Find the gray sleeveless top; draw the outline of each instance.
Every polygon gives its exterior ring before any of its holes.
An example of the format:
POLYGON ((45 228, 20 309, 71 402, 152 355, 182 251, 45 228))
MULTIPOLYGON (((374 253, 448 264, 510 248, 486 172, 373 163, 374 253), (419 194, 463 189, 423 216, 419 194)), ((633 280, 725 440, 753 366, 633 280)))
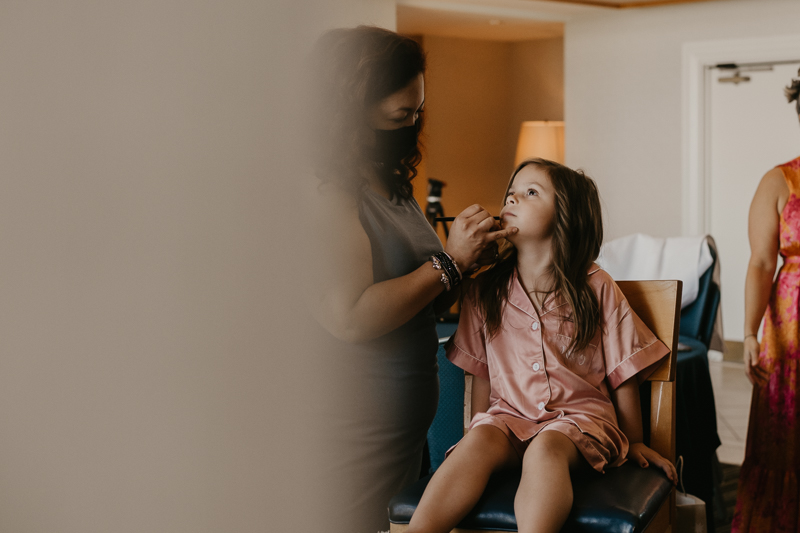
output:
MULTIPOLYGON (((330 448, 350 451, 331 458, 332 465, 349 483, 349 489, 336 496, 343 517, 349 517, 342 531, 372 533, 389 530, 387 507, 389 500, 401 490, 418 479, 427 431, 435 415, 438 398, 437 353, 438 345, 433 305, 429 304, 404 325, 377 339, 359 343, 339 343, 338 359, 346 370, 342 378, 347 386, 348 402, 333 414, 338 430, 326 437, 335 439, 330 448)), ((378 283, 408 274, 419 268, 433 254, 442 250, 442 245, 415 200, 387 199, 367 188, 359 198, 359 218, 371 244, 374 283, 378 283)))
MULTIPOLYGON (((368 189, 362 195, 359 207, 359 217, 371 243, 374 282, 377 283, 409 274, 428 261, 431 255, 442 250, 442 245, 437 235, 426 219, 416 199, 405 200, 396 196, 390 200, 368 189)), ((435 371, 435 354, 438 346, 432 302, 408 322, 396 330, 374 341, 375 348, 388 349, 394 353, 401 351, 407 363, 418 363, 435 371)))

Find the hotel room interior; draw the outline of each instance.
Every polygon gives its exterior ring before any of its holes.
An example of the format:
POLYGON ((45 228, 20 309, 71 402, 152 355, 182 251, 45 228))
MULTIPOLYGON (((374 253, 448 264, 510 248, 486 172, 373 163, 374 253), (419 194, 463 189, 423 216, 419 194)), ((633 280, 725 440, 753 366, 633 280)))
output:
MULTIPOLYGON (((721 268, 721 311, 726 350, 708 353, 720 446, 716 451, 720 463, 713 465, 718 531, 730 531, 738 469, 743 459, 751 390, 742 366, 744 279, 749 253, 746 212, 761 175, 777 163, 794 158, 800 136, 794 115, 781 98, 781 89, 800 67, 800 33, 785 25, 781 31, 775 24, 786 4, 771 2, 634 2, 594 1, 484 3, 411 0, 397 3, 396 30, 419 40, 428 55, 429 68, 426 79, 425 156, 418 179, 421 184, 428 176, 446 182, 441 200, 446 213, 455 214, 476 201, 498 212, 501 200, 498 196, 515 164, 524 155, 557 158, 574 168, 581 168, 597 180, 605 206, 606 242, 637 232, 663 238, 709 234, 715 239, 721 268), (538 121, 540 131, 555 125, 563 140, 555 146, 534 145, 522 155, 526 121, 538 121), (765 63, 741 68, 708 68, 721 63, 765 63)), ((418 185, 415 195, 424 207, 427 191, 418 185)))
MULTIPOLYGON (((501 191, 516 160, 524 121, 549 122, 562 126, 564 160, 568 166, 583 169, 597 180, 605 206, 606 242, 635 232, 662 238, 711 234, 715 238, 721 269, 721 309, 726 350, 709 352, 709 367, 716 407, 716 428, 722 444, 717 450, 716 489, 728 496, 716 509, 721 532, 727 530, 735 496, 735 475, 743 459, 751 390, 742 366, 744 279, 749 253, 746 215, 759 178, 777 162, 794 158, 800 136, 794 115, 781 98, 781 89, 800 67, 800 33, 778 22, 788 3, 725 1, 695 2, 500 2, 492 3, 411 0, 397 3, 396 30, 419 39, 428 56, 429 68, 426 80, 425 157, 418 180, 430 177, 446 182, 441 201, 447 213, 455 214, 475 201, 499 211, 501 191), (721 63, 765 63, 737 69, 708 68, 721 63)), ((525 155, 554 156, 552 149, 539 147, 525 155)), ((418 185, 416 196, 422 206, 426 200, 426 190, 418 185)))
POLYGON ((290 234, 265 247, 264 229, 300 214, 287 211, 286 198, 296 200, 289 179, 273 190, 263 170, 289 176, 293 169, 281 152, 290 129, 269 126, 291 122, 290 113, 278 105, 290 86, 275 84, 276 73, 288 74, 319 32, 329 27, 375 24, 415 38, 427 53, 424 154, 415 183, 416 200, 425 209, 428 178, 444 181, 441 203, 449 216, 476 202, 496 214, 526 126, 541 130, 559 150, 533 148, 529 156, 552 154, 597 180, 603 204, 606 242, 638 233, 660 238, 712 235, 716 244, 725 350, 707 353, 719 445, 714 465, 716 532, 730 531, 738 468, 743 459, 751 390, 742 362, 744 279, 748 258, 747 211, 760 177, 770 168, 799 155, 800 128, 781 91, 800 66, 800 3, 795 0, 346 0, 302 7, 297 3, 151 1, 112 5, 79 0, 64 3, 8 2, 0 6, 0 124, 0 146, 5 169, 0 191, 2 299, 0 378, 0 532, 77 531, 261 531, 264 520, 284 524, 322 519, 313 512, 300 518, 273 518, 276 509, 301 505, 284 499, 311 490, 287 470, 310 445, 286 453, 293 460, 260 459, 263 449, 292 449, 292 440, 276 440, 269 427, 252 423, 269 410, 310 443, 317 437, 291 413, 293 395, 325 388, 280 377, 314 362, 262 360, 258 349, 292 351, 286 333, 303 334, 283 317, 295 295, 263 278, 279 259, 281 276, 294 259, 276 251, 292 238, 290 234))

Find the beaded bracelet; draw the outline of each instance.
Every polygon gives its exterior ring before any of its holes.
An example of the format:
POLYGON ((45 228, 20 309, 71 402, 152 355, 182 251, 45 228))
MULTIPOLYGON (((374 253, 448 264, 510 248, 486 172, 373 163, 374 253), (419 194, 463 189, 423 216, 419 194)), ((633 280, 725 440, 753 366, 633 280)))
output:
POLYGON ((440 280, 445 286, 445 291, 450 291, 452 287, 449 276, 443 268, 442 264, 439 259, 436 255, 430 257, 434 269, 442 271, 440 280))
POLYGON ((451 286, 454 287, 461 282, 461 277, 459 272, 454 263, 449 255, 444 252, 436 253, 436 255, 442 265, 443 269, 447 274, 450 281, 451 286))
POLYGON ((462 280, 462 275, 455 262, 450 255, 443 251, 441 251, 431 256, 431 261, 435 269, 443 271, 441 280, 445 286, 447 291, 458 285, 462 280))
POLYGON ((453 258, 448 254, 445 251, 439 252, 444 255, 449 261, 449 263, 455 271, 456 275, 457 273, 458 282, 461 282, 463 278, 462 274, 457 264, 453 258))

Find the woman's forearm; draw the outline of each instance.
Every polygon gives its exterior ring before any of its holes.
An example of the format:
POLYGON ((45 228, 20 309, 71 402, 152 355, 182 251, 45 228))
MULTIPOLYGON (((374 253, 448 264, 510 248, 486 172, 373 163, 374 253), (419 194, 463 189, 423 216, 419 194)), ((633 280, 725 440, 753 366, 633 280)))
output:
MULTIPOLYGON (((348 196, 333 191, 326 197, 320 196, 313 207, 318 210, 320 222, 318 232, 314 234, 315 247, 313 274, 306 289, 314 317, 335 337, 348 342, 364 342, 381 336, 401 327, 446 290, 442 279, 443 271, 435 269, 430 260, 409 274, 375 284, 373 277, 372 244, 360 220, 357 202, 348 196)), ((446 248, 447 253, 461 272, 477 261, 485 248, 498 240, 517 232, 517 228, 500 229, 487 211, 477 204, 466 209, 457 217, 451 229, 446 248)), ((449 306, 450 302, 443 300, 443 304, 449 306)), ((453 301, 458 294, 452 294, 453 301)))
POLYGON ((744 336, 756 335, 768 303, 775 269, 775 264, 763 264, 757 261, 751 260, 747 269, 745 292, 745 315, 744 336))
POLYGON ((442 271, 434 269, 431 262, 427 262, 416 270, 404 276, 370 285, 354 298, 352 291, 332 289, 325 294, 320 303, 322 312, 318 318, 333 335, 348 342, 363 342, 379 337, 396 329, 407 322, 444 291, 445 287, 441 280, 442 271))
POLYGON ((779 251, 780 215, 789 192, 782 171, 774 168, 764 176, 759 184, 751 204, 748 222, 748 236, 751 253, 745 283, 745 313, 744 336, 756 335, 769 299, 779 251))

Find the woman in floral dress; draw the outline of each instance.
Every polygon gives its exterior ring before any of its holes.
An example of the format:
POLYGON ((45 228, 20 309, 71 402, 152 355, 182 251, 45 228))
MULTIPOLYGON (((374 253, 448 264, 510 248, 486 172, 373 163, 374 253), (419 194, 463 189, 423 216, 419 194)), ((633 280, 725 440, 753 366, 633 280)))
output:
MULTIPOLYGON (((797 398, 800 355, 800 322, 797 315, 800 302, 800 157, 774 168, 762 178, 751 205, 749 220, 749 235, 751 255, 746 278, 744 359, 747 375, 754 387, 749 422, 745 458, 740 475, 736 510, 732 526, 732 532, 800 532, 800 403, 797 398), (778 253, 785 262, 773 284, 778 253), (763 317, 764 324, 761 343, 756 336, 763 317)), ((785 90, 790 102, 797 102, 796 109, 800 118, 800 77, 785 90)))

